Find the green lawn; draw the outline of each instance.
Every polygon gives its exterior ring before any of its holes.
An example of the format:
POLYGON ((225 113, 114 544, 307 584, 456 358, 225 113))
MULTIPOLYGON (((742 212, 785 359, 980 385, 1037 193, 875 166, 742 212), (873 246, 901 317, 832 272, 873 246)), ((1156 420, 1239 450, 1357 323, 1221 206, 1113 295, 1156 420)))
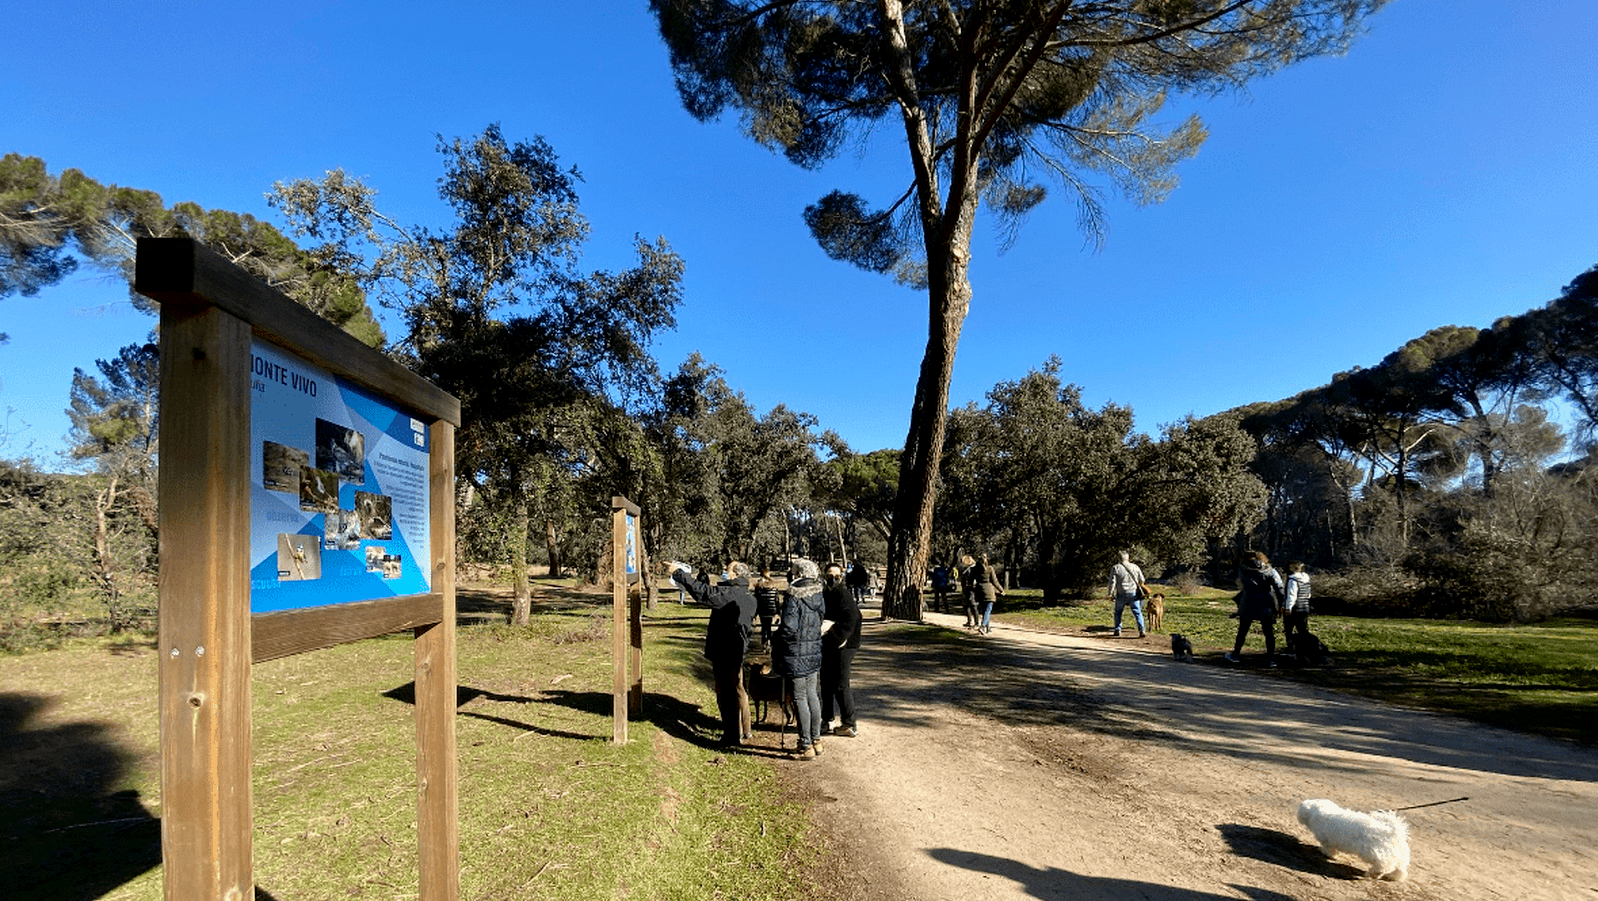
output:
MULTIPOLYGON (((726 898, 793 899, 833 896, 817 887, 825 847, 768 757, 720 753, 712 743, 721 734, 701 652, 706 610, 664 603, 645 623, 645 714, 630 724, 628 745, 613 745, 608 598, 590 596, 537 611, 528 629, 486 623, 459 629, 458 756, 462 899, 726 898)), ((262 898, 416 897, 415 748, 411 687, 414 642, 398 634, 259 664, 253 671, 255 876, 262 898)), ((161 898, 155 649, 148 644, 82 643, 60 650, 0 658, 0 835, 0 882, 6 899, 98 898, 151 901, 161 898)))
MULTIPOLYGON (((1334 651, 1335 665, 1322 668, 1282 668, 1261 672, 1271 677, 1301 681, 1406 705, 1455 714, 1490 724, 1598 745, 1598 617, 1566 617, 1535 624, 1502 626, 1475 622, 1369 618, 1313 615, 1309 627, 1334 651)), ((1165 632, 1185 634, 1194 644, 1200 661, 1230 667, 1220 656, 1230 648, 1236 629, 1230 592, 1204 588, 1195 596, 1180 596, 1171 588, 1166 593, 1165 632)), ((998 605, 994 616, 1004 623, 1085 635, 1109 634, 1113 605, 1103 600, 1069 606, 1043 607, 1039 590, 1014 589, 998 605)), ((1247 640, 1245 666, 1264 649, 1257 627, 1247 640)), ((1122 624, 1131 629, 1129 610, 1122 624)), ((1159 648, 1169 647, 1161 635, 1159 648)))

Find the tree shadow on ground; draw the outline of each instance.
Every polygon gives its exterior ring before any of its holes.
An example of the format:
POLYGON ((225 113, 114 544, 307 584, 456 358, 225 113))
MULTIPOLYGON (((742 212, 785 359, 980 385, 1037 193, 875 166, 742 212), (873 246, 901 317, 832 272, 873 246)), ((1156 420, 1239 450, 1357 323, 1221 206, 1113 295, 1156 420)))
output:
MULTIPOLYGON (((1598 758, 1570 756, 1567 748, 1534 736, 1497 732, 1471 722, 1374 702, 1310 686, 1287 689, 1281 681, 1230 668, 1187 665, 1158 654, 1136 653, 1075 639, 1053 644, 1050 639, 1002 629, 986 637, 928 625, 867 621, 853 679, 857 705, 871 717, 912 727, 922 724, 928 705, 949 704, 1011 726, 1062 726, 1200 753, 1218 754, 1240 759, 1275 759, 1284 743, 1309 742, 1326 749, 1430 765, 1530 777, 1598 781, 1598 758)), ((1352 777, 1361 773, 1354 763, 1328 763, 1329 776, 1344 767, 1352 777)))
MULTIPOLYGON (((1236 895, 1197 891, 1191 888, 1167 886, 1133 879, 1089 876, 1056 867, 1039 868, 1008 858, 950 848, 934 848, 927 851, 928 856, 947 865, 996 876, 1020 884, 1028 895, 1041 899, 1070 899, 1076 901, 1117 901, 1127 898, 1147 899, 1151 901, 1208 901, 1212 899, 1234 899, 1236 895)), ((1254 901, 1294 901, 1293 897, 1276 891, 1252 886, 1229 885, 1237 892, 1254 901)))
POLYGON ((98 898, 162 863, 159 821, 145 808, 137 792, 118 788, 132 762, 132 752, 113 738, 107 726, 90 722, 51 724, 40 721, 56 700, 42 694, 0 694, 0 805, 0 833, 8 837, 0 846, 0 893, 10 900, 77 901, 98 898))

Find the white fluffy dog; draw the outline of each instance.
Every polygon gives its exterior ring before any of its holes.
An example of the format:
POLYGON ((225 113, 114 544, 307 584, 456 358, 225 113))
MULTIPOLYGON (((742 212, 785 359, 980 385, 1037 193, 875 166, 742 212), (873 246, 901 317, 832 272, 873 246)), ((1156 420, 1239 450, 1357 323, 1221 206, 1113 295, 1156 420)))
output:
POLYGON ((1407 822, 1394 811, 1377 811, 1366 813, 1344 809, 1329 799, 1302 800, 1297 811, 1298 821, 1311 831, 1328 857, 1340 852, 1357 856, 1370 866, 1366 875, 1396 881, 1406 880, 1410 859, 1407 822))

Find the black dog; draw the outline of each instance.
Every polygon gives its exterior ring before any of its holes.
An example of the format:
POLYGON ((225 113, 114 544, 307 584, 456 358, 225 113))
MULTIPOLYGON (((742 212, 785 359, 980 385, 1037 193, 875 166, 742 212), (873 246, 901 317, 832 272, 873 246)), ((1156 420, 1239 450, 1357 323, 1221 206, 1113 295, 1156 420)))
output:
POLYGON ((776 702, 784 713, 786 723, 792 721, 792 697, 785 678, 771 671, 769 662, 755 660, 745 662, 745 690, 751 703, 754 721, 765 722, 769 713, 769 702, 776 702))
POLYGON ((1327 645, 1315 635, 1308 633, 1304 633, 1299 638, 1295 649, 1300 663, 1311 666, 1330 666, 1333 662, 1332 653, 1327 645))
POLYGON ((1172 634, 1171 639, 1171 646, 1174 659, 1180 662, 1192 662, 1194 658, 1193 644, 1182 634, 1172 634))

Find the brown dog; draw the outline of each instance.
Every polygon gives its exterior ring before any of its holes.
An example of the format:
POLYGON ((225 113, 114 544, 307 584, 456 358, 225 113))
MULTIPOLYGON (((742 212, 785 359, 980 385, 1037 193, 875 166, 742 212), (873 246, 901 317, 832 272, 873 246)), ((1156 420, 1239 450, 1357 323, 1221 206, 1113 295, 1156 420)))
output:
POLYGON ((1165 602, 1163 594, 1155 592, 1145 603, 1145 617, 1149 626, 1149 631, 1162 631, 1165 608, 1165 602))

